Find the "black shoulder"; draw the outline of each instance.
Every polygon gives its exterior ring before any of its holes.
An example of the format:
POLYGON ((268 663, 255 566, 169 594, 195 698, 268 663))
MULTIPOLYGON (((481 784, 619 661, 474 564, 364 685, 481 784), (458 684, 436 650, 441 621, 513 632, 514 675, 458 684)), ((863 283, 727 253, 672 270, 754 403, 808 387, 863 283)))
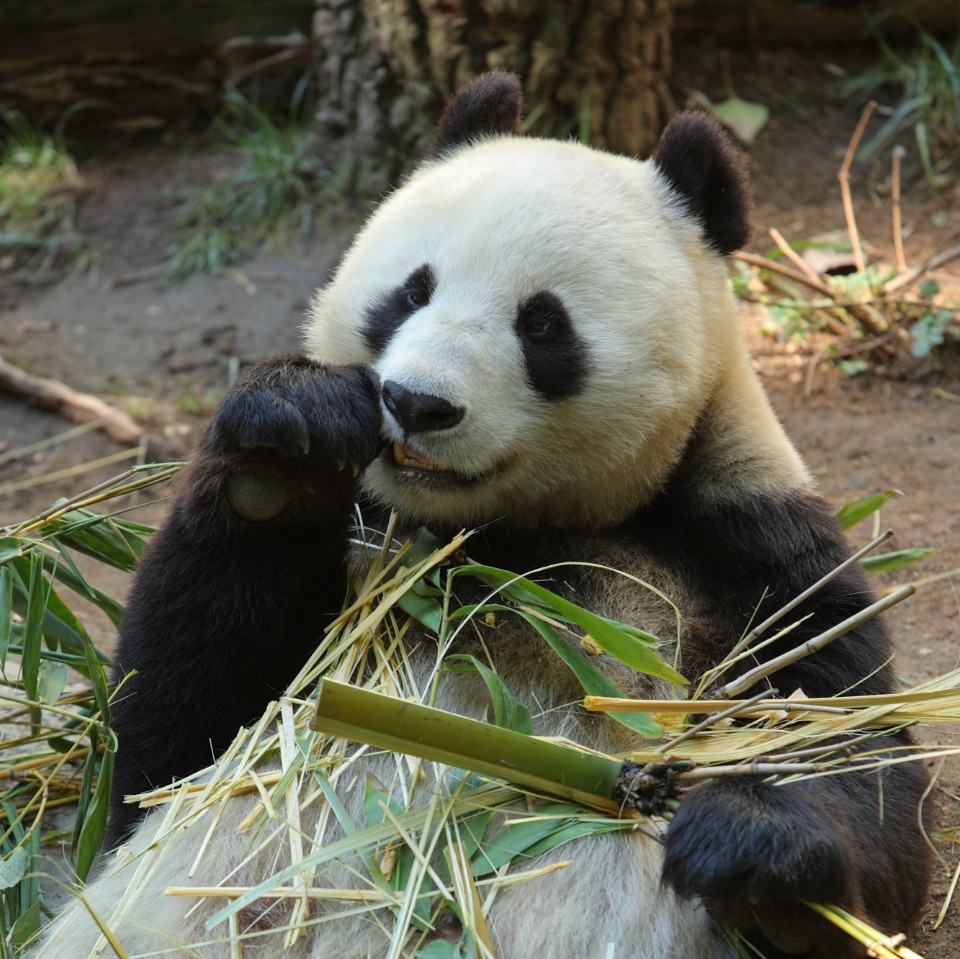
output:
MULTIPOLYGON (((841 564, 852 552, 825 501, 807 492, 758 494, 750 500, 708 504, 698 503, 681 489, 669 489, 623 527, 668 568, 673 569, 705 603, 703 633, 697 642, 688 642, 684 654, 684 668, 693 671, 719 662, 749 627, 758 624, 841 564)), ((867 620, 817 653, 777 672, 772 681, 784 696, 801 687, 807 696, 830 696, 855 687, 860 694, 891 692, 895 684, 890 662, 893 642, 879 617, 867 620)), ((875 600, 861 570, 855 566, 846 569, 793 611, 788 622, 799 624, 788 634, 756 654, 761 662, 795 647, 865 609, 875 600)), ((724 677, 725 682, 756 662, 733 667, 724 677)))
POLYGON ((433 158, 439 158, 455 149, 487 136, 518 134, 523 107, 523 98, 520 80, 515 74, 495 71, 481 74, 461 89, 448 104, 440 118, 429 155, 433 158))
POLYGON ((743 158, 719 123, 706 113, 695 111, 679 113, 667 124, 652 160, 683 201, 689 213, 701 223, 705 239, 714 250, 723 255, 729 254, 745 245, 750 235, 751 192, 743 158))

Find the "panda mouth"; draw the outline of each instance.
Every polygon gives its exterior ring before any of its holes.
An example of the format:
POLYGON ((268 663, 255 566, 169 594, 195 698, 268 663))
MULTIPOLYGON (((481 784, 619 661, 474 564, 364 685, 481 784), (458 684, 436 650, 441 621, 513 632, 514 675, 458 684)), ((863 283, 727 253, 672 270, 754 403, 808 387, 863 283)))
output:
POLYGON ((478 475, 470 475, 459 472, 434 461, 398 442, 394 442, 391 451, 392 465, 403 475, 420 480, 431 480, 438 483, 466 485, 474 483, 485 477, 478 475))

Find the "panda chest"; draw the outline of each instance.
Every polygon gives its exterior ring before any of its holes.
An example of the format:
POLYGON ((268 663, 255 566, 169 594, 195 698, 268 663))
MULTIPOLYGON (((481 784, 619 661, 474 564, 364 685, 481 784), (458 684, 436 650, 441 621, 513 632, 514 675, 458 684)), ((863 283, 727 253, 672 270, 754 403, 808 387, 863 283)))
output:
MULTIPOLYGON (((408 675, 414 678, 422 702, 426 691, 436 688, 436 706, 483 722, 494 720, 490 690, 479 669, 491 669, 509 692, 528 712, 535 735, 568 738, 589 748, 616 754, 638 748, 638 737, 622 725, 583 708, 584 686, 577 674, 578 663, 607 680, 630 698, 666 698, 677 691, 663 680, 638 672, 606 653, 583 628, 552 618, 541 609, 525 608, 515 595, 507 602, 490 586, 459 576, 451 610, 476 608, 472 615, 453 617, 442 647, 438 635, 417 624, 406 632, 403 652, 408 675), (554 638, 551 644, 531 620, 543 616, 554 638), (559 638, 562 654, 555 648, 559 638)), ((547 590, 593 613, 646 631, 661 640, 655 651, 670 664, 678 637, 678 616, 670 592, 678 592, 680 586, 638 553, 614 558, 620 567, 602 563, 596 543, 582 543, 583 560, 530 575, 547 590)))

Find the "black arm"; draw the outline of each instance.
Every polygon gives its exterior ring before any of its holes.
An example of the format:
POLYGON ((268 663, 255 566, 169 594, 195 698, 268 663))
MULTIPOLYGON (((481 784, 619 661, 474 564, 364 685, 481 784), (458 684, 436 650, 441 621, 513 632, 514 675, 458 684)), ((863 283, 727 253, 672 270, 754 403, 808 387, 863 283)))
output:
MULTIPOLYGON (((801 898, 838 904, 891 933, 908 929, 921 913, 932 861, 920 828, 920 805, 928 779, 920 763, 902 762, 883 771, 854 771, 779 786, 752 777, 713 781, 686 793, 668 831, 663 877, 681 897, 703 897, 720 921, 738 929, 770 958, 791 955, 840 959, 861 954, 854 943, 797 902, 801 898)), ((698 503, 693 496, 669 490, 632 522, 632 532, 666 562, 695 573, 694 582, 707 607, 703 644, 698 642, 697 658, 683 661, 683 672, 692 677, 722 659, 748 629, 766 618, 842 562, 851 552, 826 504, 809 494, 771 495, 748 504, 698 503)), ((780 670, 763 682, 785 696, 800 688, 809 697, 890 692, 895 688, 890 637, 880 619, 871 619, 816 653, 780 670)), ((854 567, 841 574, 781 621, 772 631, 807 617, 796 629, 729 671, 721 683, 808 640, 869 605, 874 599, 860 569, 854 567)), ((860 749, 901 751, 913 741, 902 732, 871 741, 860 749)))
POLYGON ((316 645, 326 623, 340 610, 345 594, 344 556, 356 488, 355 473, 374 457, 379 443, 378 391, 372 374, 361 366, 327 368, 298 357, 286 357, 254 366, 223 400, 201 441, 170 515, 144 555, 132 588, 115 653, 115 684, 132 672, 115 699, 113 714, 120 745, 112 791, 109 841, 114 845, 127 836, 141 814, 135 805, 123 803, 124 795, 160 786, 205 766, 230 743, 240 727, 257 719, 268 701, 281 693, 316 645))

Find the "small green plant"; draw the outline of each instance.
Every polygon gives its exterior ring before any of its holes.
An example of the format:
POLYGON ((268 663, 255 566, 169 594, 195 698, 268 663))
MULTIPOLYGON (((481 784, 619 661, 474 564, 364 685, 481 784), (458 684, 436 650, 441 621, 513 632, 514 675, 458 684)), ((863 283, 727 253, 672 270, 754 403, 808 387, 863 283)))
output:
POLYGON ((12 265, 21 269, 35 279, 42 279, 61 256, 76 256, 84 247, 74 228, 75 202, 81 182, 75 163, 66 150, 60 136, 39 131, 20 113, 0 106, 0 128, 3 132, 0 142, 0 254, 12 259, 12 265))
POLYGON ((909 53, 900 54, 881 38, 878 42, 882 53, 881 63, 846 83, 844 91, 851 95, 872 97, 885 87, 892 86, 898 90, 899 100, 886 121, 873 137, 862 146, 859 156, 865 158, 875 154, 903 132, 912 129, 927 183, 938 190, 955 179, 952 169, 960 156, 960 38, 950 51, 922 26, 916 24, 916 46, 909 53))
POLYGON ((337 196, 337 180, 321 161, 312 116, 305 99, 305 84, 299 85, 292 99, 288 117, 280 121, 257 103, 234 91, 226 96, 224 116, 216 125, 229 144, 228 148, 239 164, 225 181, 192 193, 177 224, 186 234, 171 247, 166 272, 170 281, 180 281, 195 273, 214 274, 252 252, 268 239, 288 239, 293 236, 305 237, 311 231, 316 211, 337 196))
POLYGON ((0 959, 11 959, 37 933, 49 913, 39 878, 45 867, 41 847, 54 839, 67 837, 75 875, 84 880, 92 866, 104 832, 116 742, 110 726, 110 695, 107 676, 108 658, 95 647, 82 622, 60 595, 67 589, 99 608, 116 625, 123 606, 84 577, 73 558, 81 553, 117 570, 131 571, 153 529, 123 518, 124 508, 102 516, 89 508, 107 499, 148 486, 176 470, 176 466, 136 468, 116 480, 15 526, 0 528, 0 828, 0 959), (50 833, 51 810, 64 804, 77 806, 73 830, 50 833), (69 684, 71 669, 83 682, 69 684))

